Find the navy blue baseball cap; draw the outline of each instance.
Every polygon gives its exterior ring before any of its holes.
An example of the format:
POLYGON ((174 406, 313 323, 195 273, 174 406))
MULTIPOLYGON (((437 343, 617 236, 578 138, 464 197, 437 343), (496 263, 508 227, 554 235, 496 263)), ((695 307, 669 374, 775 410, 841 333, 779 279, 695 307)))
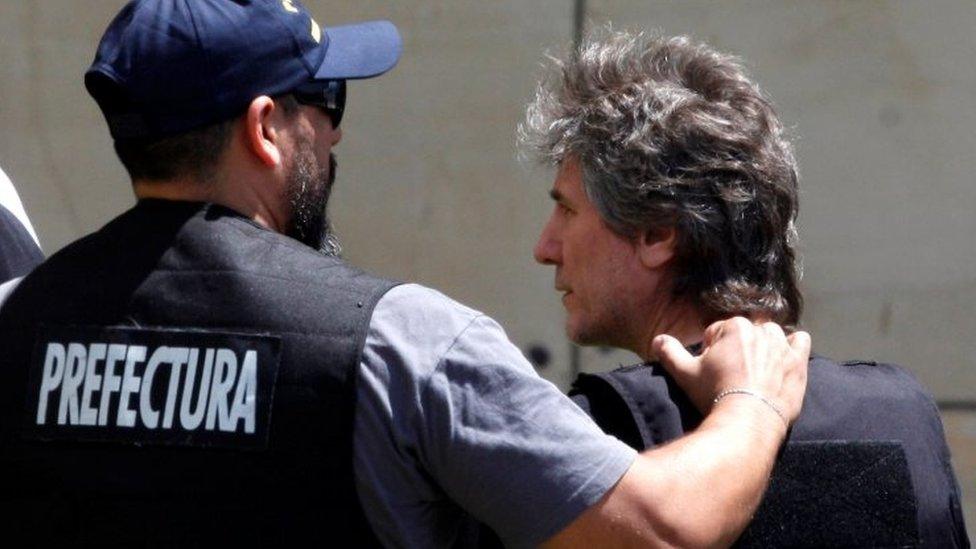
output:
POLYGON ((155 139, 177 134, 237 116, 258 96, 282 94, 319 81, 373 78, 394 67, 401 53, 401 39, 395 26, 387 21, 373 21, 329 28, 320 26, 298 0, 134 0, 128 3, 109 25, 99 45, 94 62, 85 74, 85 86, 103 111, 114 139, 155 139))

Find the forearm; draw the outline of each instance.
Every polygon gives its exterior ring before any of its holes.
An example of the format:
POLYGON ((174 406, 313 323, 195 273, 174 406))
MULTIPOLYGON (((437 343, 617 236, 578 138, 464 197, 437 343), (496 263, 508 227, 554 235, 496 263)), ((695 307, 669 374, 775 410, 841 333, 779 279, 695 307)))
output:
POLYGON ((727 546, 735 540, 745 527, 761 501, 778 451, 786 432, 785 423, 762 402, 747 396, 725 398, 695 432, 668 445, 643 453, 638 459, 646 484, 653 495, 647 507, 649 523, 654 524, 660 540, 668 544, 684 546, 727 546))
POLYGON ((640 454, 626 474, 605 497, 545 545, 553 547, 631 546, 690 547, 728 546, 733 542, 745 527, 760 501, 786 430, 784 422, 760 401, 746 397, 730 398, 719 403, 696 431, 669 444, 640 454))

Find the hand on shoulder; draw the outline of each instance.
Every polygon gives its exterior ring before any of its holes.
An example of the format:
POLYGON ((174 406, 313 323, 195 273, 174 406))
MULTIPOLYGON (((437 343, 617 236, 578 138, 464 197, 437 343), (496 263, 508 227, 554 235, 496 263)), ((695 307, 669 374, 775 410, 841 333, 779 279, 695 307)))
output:
POLYGON ((788 423, 795 421, 800 411, 806 386, 807 368, 811 344, 809 333, 799 331, 786 335, 780 326, 772 322, 754 323, 740 316, 714 323, 706 329, 701 354, 695 358, 675 339, 666 335, 659 336, 653 341, 655 351, 663 364, 704 415, 711 411, 717 396, 722 400, 732 396, 765 401, 771 411, 776 411, 788 423))

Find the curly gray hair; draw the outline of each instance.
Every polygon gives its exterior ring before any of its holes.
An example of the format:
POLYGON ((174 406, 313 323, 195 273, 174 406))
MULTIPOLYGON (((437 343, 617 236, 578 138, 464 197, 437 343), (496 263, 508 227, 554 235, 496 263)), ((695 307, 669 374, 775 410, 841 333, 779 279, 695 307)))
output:
POLYGON ((765 315, 782 324, 795 327, 802 311, 795 249, 798 175, 792 147, 770 102, 746 74, 739 59, 683 37, 666 38, 606 30, 589 37, 571 60, 552 59, 551 74, 541 82, 518 133, 523 151, 533 152, 543 162, 555 166, 572 156, 580 162, 586 194, 611 229, 628 239, 660 227, 676 227, 678 236, 674 294, 693 298, 708 321, 732 315, 765 315))

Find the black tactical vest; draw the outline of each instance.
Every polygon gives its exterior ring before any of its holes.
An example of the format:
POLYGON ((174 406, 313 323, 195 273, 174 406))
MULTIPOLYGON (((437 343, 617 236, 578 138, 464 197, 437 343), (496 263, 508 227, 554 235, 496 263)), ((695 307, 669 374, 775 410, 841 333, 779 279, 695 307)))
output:
MULTIPOLYGON (((871 362, 837 363, 814 354, 809 364, 807 389, 802 411, 777 459, 768 490, 754 518, 736 545, 745 547, 970 547, 961 512, 958 484, 953 473, 942 425, 935 404, 909 373, 896 366, 871 362)), ((698 427, 703 418, 659 363, 623 367, 611 372, 578 377, 569 395, 607 432, 640 451, 668 442, 698 427)))
POLYGON ((322 541, 355 546, 376 544, 357 499, 352 468, 352 437, 356 373, 373 306, 394 283, 373 277, 260 226, 221 206, 147 199, 100 230, 60 251, 23 280, 0 312, 0 407, 0 494, 5 537, 43 545, 53 541, 167 546, 220 545, 272 546, 322 541))

